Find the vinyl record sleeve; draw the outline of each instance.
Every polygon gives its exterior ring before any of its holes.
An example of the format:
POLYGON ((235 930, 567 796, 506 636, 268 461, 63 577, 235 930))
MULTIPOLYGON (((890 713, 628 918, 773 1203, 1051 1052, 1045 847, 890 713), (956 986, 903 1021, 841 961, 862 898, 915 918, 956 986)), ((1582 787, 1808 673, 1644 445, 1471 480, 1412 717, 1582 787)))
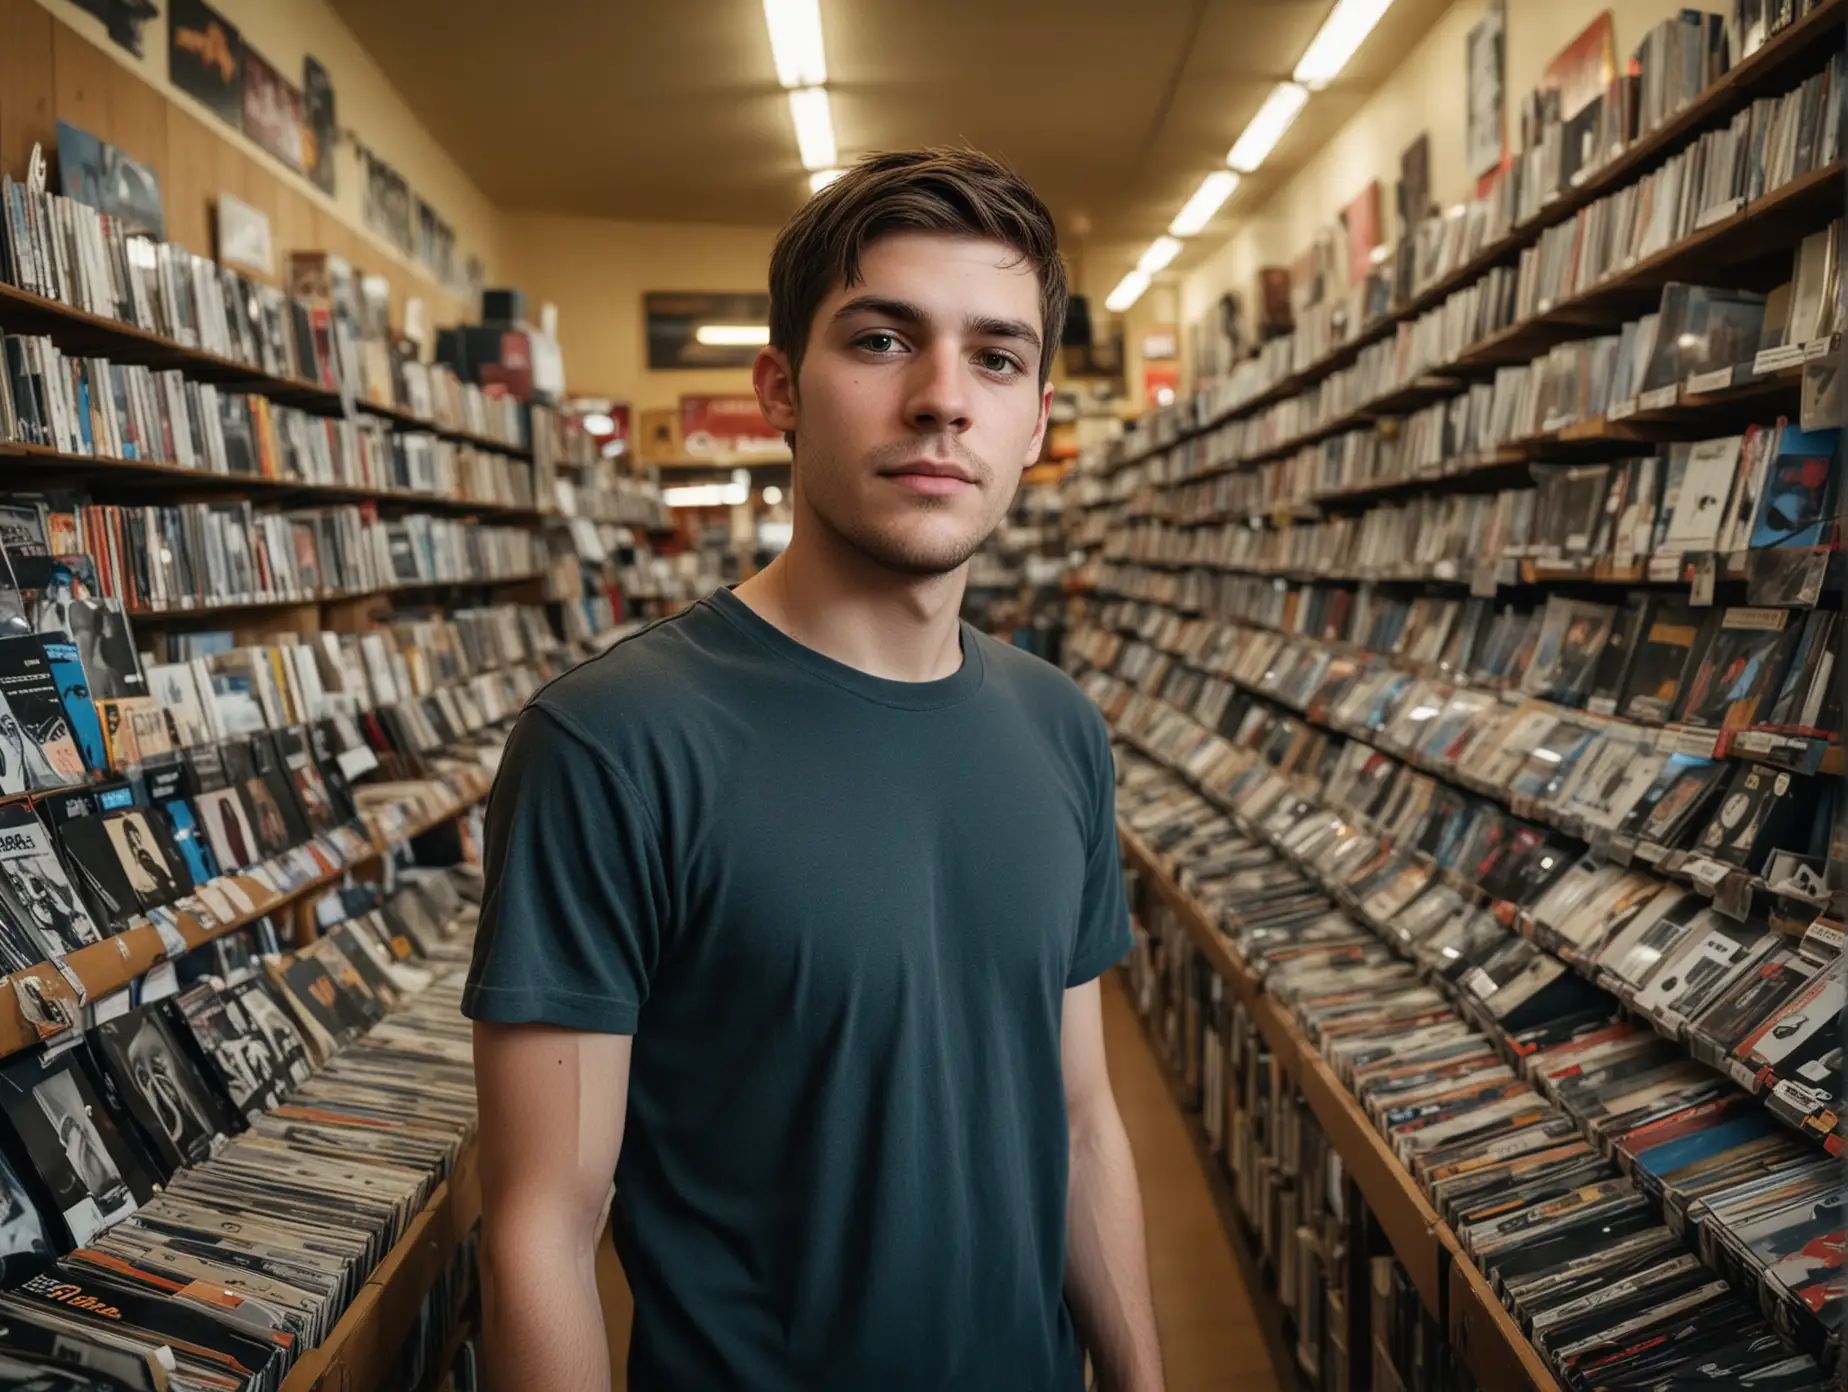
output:
POLYGON ((39 944, 41 951, 34 960, 69 953, 102 939, 102 930, 69 880, 49 832, 28 804, 0 804, 0 913, 39 944))
POLYGON ((143 1007, 97 1026, 94 1042, 103 1064, 170 1177, 174 1170, 206 1160, 222 1144, 230 1123, 176 1035, 162 1003, 143 1007))
POLYGON ((81 1245, 132 1212, 151 1194, 151 1183, 134 1162, 133 1155, 75 1054, 65 1053, 47 1063, 38 1052, 17 1055, 0 1066, 0 1101, 74 1243, 81 1245))

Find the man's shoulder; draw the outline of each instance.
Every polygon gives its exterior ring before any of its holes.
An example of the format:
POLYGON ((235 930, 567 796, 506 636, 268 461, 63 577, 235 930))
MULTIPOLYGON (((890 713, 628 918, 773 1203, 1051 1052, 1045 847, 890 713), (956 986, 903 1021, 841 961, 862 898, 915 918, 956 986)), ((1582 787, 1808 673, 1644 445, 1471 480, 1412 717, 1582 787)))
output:
POLYGON ((986 684, 998 689, 1006 698, 1020 704, 1034 724, 1091 749, 1108 746, 1108 728, 1099 709, 1071 677, 1060 668, 1035 655, 969 627, 968 631, 982 647, 986 684))
POLYGON ((619 727, 640 733, 686 712, 689 695, 707 688, 704 679, 719 661, 728 625, 703 599, 666 618, 651 623, 546 684, 528 703, 593 737, 619 727))

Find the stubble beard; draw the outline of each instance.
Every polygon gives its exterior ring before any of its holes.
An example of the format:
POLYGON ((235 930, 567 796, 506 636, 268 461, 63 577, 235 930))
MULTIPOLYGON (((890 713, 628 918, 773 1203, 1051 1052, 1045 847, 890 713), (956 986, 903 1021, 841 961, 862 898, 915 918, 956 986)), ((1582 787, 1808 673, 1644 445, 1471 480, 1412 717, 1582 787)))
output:
MULTIPOLYGON (((852 508, 836 509, 830 506, 823 491, 805 490, 807 508, 827 531, 873 564, 901 576, 919 579, 937 578, 961 569, 999 526, 1000 517, 962 537, 921 544, 901 528, 887 528, 854 515, 852 508)), ((865 463, 874 471, 915 457, 919 447, 908 444, 875 454, 865 463)), ((947 513, 954 507, 955 498, 916 494, 907 504, 921 514, 947 513)), ((963 449, 953 451, 977 478, 976 487, 985 491, 995 486, 993 470, 963 449)))

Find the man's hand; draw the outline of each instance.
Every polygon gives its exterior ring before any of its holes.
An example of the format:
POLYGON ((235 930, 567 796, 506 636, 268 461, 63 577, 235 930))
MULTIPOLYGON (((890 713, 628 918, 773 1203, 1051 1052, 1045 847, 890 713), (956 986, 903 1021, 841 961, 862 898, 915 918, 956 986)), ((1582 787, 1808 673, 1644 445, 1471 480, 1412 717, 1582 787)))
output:
POLYGON ((483 1210, 482 1264, 484 1337, 490 1392, 608 1392, 610 1370, 595 1269, 596 1246, 604 1227, 622 1141, 632 1042, 630 1036, 581 1032, 540 1025, 474 1024, 474 1050, 480 1114, 480 1164, 483 1210))
POLYGON ((1063 1004, 1062 1061, 1070 1135, 1066 1295, 1081 1339, 1094 1364, 1099 1392, 1160 1392, 1163 1384, 1158 1337, 1149 1282, 1141 1203, 1131 1150, 1110 1086, 1105 1059, 1099 982, 1093 981, 1066 991, 1063 1004))

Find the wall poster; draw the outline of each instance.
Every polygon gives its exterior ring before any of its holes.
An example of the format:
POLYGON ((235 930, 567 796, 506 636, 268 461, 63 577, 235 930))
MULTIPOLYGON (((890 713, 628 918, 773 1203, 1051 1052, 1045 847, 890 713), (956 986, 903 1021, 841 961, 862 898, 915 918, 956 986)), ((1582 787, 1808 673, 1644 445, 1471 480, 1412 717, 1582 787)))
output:
POLYGON ((1504 151, 1505 70, 1504 65, 1504 13, 1502 0, 1490 0, 1481 19, 1467 35, 1467 98, 1465 155, 1467 172, 1474 178, 1485 178, 1501 164, 1504 151))

